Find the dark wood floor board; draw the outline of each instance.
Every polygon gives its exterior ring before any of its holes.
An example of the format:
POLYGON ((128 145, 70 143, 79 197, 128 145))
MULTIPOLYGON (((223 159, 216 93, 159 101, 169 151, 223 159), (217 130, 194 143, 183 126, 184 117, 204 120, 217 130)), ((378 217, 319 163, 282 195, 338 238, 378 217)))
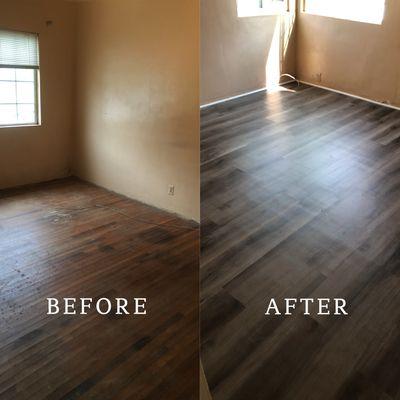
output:
POLYGON ((294 400, 311 400, 400 399, 400 351, 398 333, 400 320, 400 111, 303 85, 290 85, 288 90, 249 96, 202 110, 202 245, 201 268, 202 358, 214 400, 294 400), (348 302, 349 315, 345 317, 314 315, 304 316, 299 308, 290 316, 265 317, 267 302, 273 296, 281 307, 284 297, 344 297, 348 302))
MULTIPOLYGON (((50 324, 46 324, 42 334, 37 334, 37 337, 29 342, 29 346, 35 345, 35 351, 32 350, 29 355, 35 358, 36 354, 39 354, 47 349, 48 353, 52 353, 52 337, 46 334, 55 327, 50 324), (40 345, 46 346, 43 349, 39 348, 39 341, 40 339, 40 345)), ((107 295, 116 295, 120 293, 124 295, 129 295, 129 284, 122 285, 120 282, 118 285, 115 285, 113 290, 108 293, 106 292, 107 288, 105 286, 101 295, 91 291, 90 295, 97 298, 107 295)), ((15 351, 16 354, 8 365, 7 368, 10 374, 16 371, 17 362, 22 349, 21 345, 15 348, 15 341, 13 347, 6 349, 6 354, 12 356, 15 351), (13 366, 12 371, 10 371, 10 364, 13 366)), ((187 294, 179 287, 174 286, 172 289, 165 293, 165 297, 162 301, 168 300, 178 302, 180 297, 187 294)), ((148 274, 143 277, 153 282, 151 290, 149 290, 149 295, 156 297, 157 293, 162 289, 162 282, 156 281, 150 276, 148 274)), ((158 307, 162 306, 162 303, 155 301, 151 304, 150 310, 155 317, 162 319, 163 315, 158 315, 157 308, 158 307)), ((79 326, 80 337, 86 332, 86 328, 90 329, 96 321, 94 320, 90 321, 89 325, 89 320, 84 320, 85 326, 79 326)), ((177 307, 176 312, 184 313, 185 310, 183 304, 181 307, 177 307)), ((22 368, 26 368, 27 360, 24 358, 20 364, 22 368)), ((171 277, 178 279, 182 271, 176 271, 178 272, 171 277)), ((71 336, 71 340, 77 339, 77 344, 79 344, 79 338, 75 338, 71 336)), ((129 282, 129 276, 125 277, 125 282, 129 282)), ((55 351, 59 343, 55 342, 55 351)), ((191 282, 182 281, 186 285, 191 282)), ((75 325, 73 333, 77 331, 75 325)), ((48 361, 50 357, 45 357, 46 361, 48 361)), ((62 325, 62 321, 60 318, 60 325, 62 325)), ((3 373, 2 379, 6 376, 3 373)), ((152 266, 149 262, 148 267, 152 266)), ((119 320, 114 323, 119 323, 119 320)))
POLYGON ((282 104, 282 97, 285 97, 288 102, 294 102, 298 103, 300 99, 295 99, 290 95, 290 91, 294 89, 298 91, 304 91, 304 96, 308 98, 317 94, 326 94, 326 92, 318 88, 303 86, 296 88, 289 85, 287 87, 288 91, 277 93, 272 93, 267 96, 265 92, 254 93, 252 96, 248 96, 232 100, 228 102, 217 104, 211 107, 207 107, 202 110, 202 117, 201 121, 202 127, 210 121, 211 122, 217 118, 223 118, 233 112, 237 112, 245 108, 260 104, 261 103, 278 104, 282 104))
MULTIPOLYGON (((229 214, 230 219, 223 221, 217 221, 221 228, 212 232, 212 234, 203 236, 202 245, 202 251, 205 253, 203 257, 203 262, 206 263, 214 258, 223 252, 227 246, 232 246, 237 242, 241 242, 244 237, 248 237, 253 233, 260 229, 260 217, 267 223, 271 220, 277 218, 278 214, 267 206, 259 205, 254 206, 250 211, 244 208, 249 206, 249 202, 245 202, 243 209, 243 214, 238 218, 234 218, 229 214)), ((243 208, 234 203, 235 209, 240 210, 243 208)), ((220 212, 220 209, 216 210, 217 217, 220 212)), ((213 217, 213 222, 217 219, 213 217)), ((215 211, 213 209, 211 215, 215 211)))
POLYGON ((72 178, 63 180, 0 192, 0 251, 2 262, 2 273, 0 277, 0 398, 24 400, 87 399, 154 398, 158 389, 164 388, 165 398, 197 398, 198 378, 198 229, 195 224, 72 178), (97 299, 104 297, 147 297, 149 317, 117 316, 101 316, 92 311, 87 316, 47 315, 46 297, 90 297, 97 299))
MULTIPOLYGON (((369 369, 373 368, 378 359, 385 355, 389 349, 392 350, 397 340, 392 331, 395 327, 392 321, 399 321, 400 315, 397 305, 400 298, 399 281, 392 279, 379 280, 375 282, 376 277, 372 277, 371 283, 367 283, 357 296, 361 301, 354 300, 352 311, 352 317, 346 324, 342 324, 337 331, 323 347, 318 355, 309 365, 305 365, 305 371, 301 381, 294 384, 292 394, 300 392, 302 397, 307 396, 311 399, 318 399, 330 395, 333 383, 337 380, 347 382, 354 371, 365 374, 369 369), (306 393, 305 387, 318 383, 319 391, 319 397, 315 394, 306 393)), ((380 392, 388 395, 383 387, 380 392)), ((372 375, 372 384, 377 384, 372 375)), ((381 367, 386 369, 390 365, 384 365, 381 367)), ((392 373, 392 369, 388 369, 388 374, 392 373)))
MULTIPOLYGON (((276 337, 272 334, 281 327, 283 332, 288 331, 291 326, 290 322, 279 316, 270 324, 265 321, 265 318, 257 317, 257 312, 263 313, 265 309, 265 302, 261 302, 256 299, 245 306, 245 308, 228 322, 224 320, 224 325, 219 330, 211 332, 207 341, 203 342, 203 354, 207 362, 207 368, 213 371, 209 376, 211 387, 216 388, 222 384, 225 386, 230 386, 238 379, 244 378, 246 374, 240 374, 244 363, 246 365, 245 370, 249 369, 249 364, 257 367, 258 363, 257 359, 260 354, 270 354, 272 342, 279 343, 279 338, 283 334, 280 330, 276 337), (247 329, 242 329, 244 325, 247 329)), ((309 288, 308 293, 312 293, 312 288, 319 284, 322 278, 315 273, 310 273, 308 277, 303 279, 301 283, 306 283, 309 288)), ((279 288, 271 283, 271 285, 274 289, 274 294, 281 295, 289 294, 290 289, 281 287, 279 288)), ((303 287, 300 294, 307 294, 303 287)))
POLYGON ((294 113, 290 113, 289 108, 279 107, 281 101, 278 97, 275 102, 267 101, 263 104, 255 103, 251 107, 247 106, 241 107, 233 112, 226 112, 216 119, 214 118, 208 125, 202 122, 202 129, 204 133, 204 143, 214 140, 212 134, 217 129, 225 128, 230 128, 257 120, 273 120, 278 118, 283 119, 285 118, 292 121, 299 117, 302 113, 314 110, 318 107, 325 107, 325 102, 333 102, 338 100, 331 94, 326 92, 321 94, 321 90, 310 89, 311 95, 307 95, 307 101, 292 98, 287 100, 287 107, 293 106, 299 109, 294 113), (278 106, 275 108, 272 106, 278 106), (267 104, 268 108, 265 107, 267 104), (274 110, 273 112, 269 110, 274 110))
MULTIPOLYGON (((370 319, 376 310, 370 310, 365 302, 359 302, 365 309, 353 313, 358 316, 351 320, 352 324, 338 326, 338 328, 347 327, 348 331, 340 335, 332 334, 337 320, 332 320, 319 321, 320 328, 307 332, 307 336, 314 336, 312 341, 308 342, 308 353, 307 360, 301 360, 302 353, 298 351, 298 346, 293 346, 294 341, 301 344, 304 352, 305 339, 301 339, 301 334, 298 324, 302 324, 304 320, 291 321, 287 320, 280 324, 272 337, 263 337, 265 344, 261 341, 257 342, 259 346, 265 346, 263 351, 251 352, 246 356, 246 360, 243 366, 236 361, 236 368, 232 377, 227 378, 222 387, 217 389, 217 393, 225 388, 230 388, 247 373, 250 377, 243 385, 238 393, 232 393, 230 397, 239 399, 244 397, 245 393, 251 394, 252 398, 261 399, 265 398, 264 393, 269 393, 273 396, 283 397, 282 391, 286 384, 288 377, 291 383, 296 381, 300 387, 293 390, 283 398, 296 398, 301 391, 301 398, 308 398, 317 399, 329 397, 332 383, 341 373, 344 380, 351 370, 350 365, 358 364, 357 357, 371 353, 371 348, 368 346, 372 337, 380 330, 380 337, 384 337, 387 332, 384 325, 378 324, 375 331, 365 331, 363 323, 367 311, 370 319), (290 368, 283 374, 274 374, 275 369, 282 370, 282 362, 289 362, 293 362, 295 374, 290 368), (324 392, 314 391, 308 388, 319 387, 321 378, 326 385, 324 392), (266 358, 261 366, 257 362, 260 354, 270 354, 274 354, 266 358), (307 385, 302 384, 308 375, 304 373, 305 369, 309 374, 309 378, 313 380, 307 385), (332 348, 319 353, 319 349, 325 349, 332 340, 332 348), (327 363, 326 368, 318 362, 313 363, 314 359, 327 363), (338 368, 335 374, 332 368, 333 360, 338 368), (346 341, 344 350, 342 337, 351 337, 346 341), (253 369, 253 375, 248 373, 249 369, 253 369), (352 355, 351 361, 345 358, 352 355)), ((379 308, 388 306, 377 301, 375 306, 379 308)), ((355 265, 353 260, 346 265, 350 267, 355 265)), ((242 337, 242 347, 246 342, 246 337, 242 337)), ((232 348, 231 359, 236 357, 232 348)), ((273 291, 270 295, 277 295, 273 291)), ((266 321, 259 321, 260 325, 266 321)), ((363 291, 369 293, 370 289, 363 291)), ((360 263, 360 257, 356 260, 360 263)), ((324 280, 322 284, 328 282, 324 280)))
MULTIPOLYGON (((226 138, 222 135, 215 135, 214 141, 208 141, 202 142, 202 161, 206 162, 222 156, 235 150, 242 150, 250 145, 259 153, 269 150, 274 150, 274 154, 277 155, 276 150, 281 149, 280 156, 283 156, 292 150, 298 149, 302 142, 311 143, 313 138, 323 139, 325 135, 334 135, 335 131, 333 127, 341 128, 343 124, 354 112, 355 104, 355 100, 346 100, 334 98, 334 106, 328 104, 324 104, 312 112, 307 113, 309 118, 306 120, 300 117, 304 115, 304 112, 288 120, 279 120, 274 123, 270 118, 266 120, 264 116, 259 122, 257 119, 243 125, 237 124, 230 130, 231 134, 226 138), (294 137, 291 141, 287 140, 287 133, 291 133, 294 137), (264 136, 272 137, 272 140, 266 142, 264 136), (354 107, 348 108, 346 101, 354 107), (303 134, 305 130, 309 133, 307 135, 303 134), (331 120, 336 122, 326 122, 331 120), (261 127, 264 122, 264 128, 261 127), (327 118, 330 114, 331 118, 327 118), (252 129, 256 126, 256 130, 252 129)), ((357 108, 359 113, 362 108, 368 110, 372 109, 370 105, 363 104, 357 108)), ((221 130, 225 133, 225 128, 221 130)))
MULTIPOLYGON (((80 261, 89 260, 92 256, 99 259, 106 258, 110 259, 110 261, 115 262, 112 258, 125 254, 127 258, 138 257, 148 244, 148 240, 144 240, 148 236, 153 236, 151 241, 155 243, 164 240, 162 236, 157 237, 156 233, 164 235, 164 239, 175 240, 179 228, 173 227, 169 228, 169 233, 164 228, 140 223, 132 222, 128 225, 129 229, 121 227, 121 223, 119 229, 110 228, 107 238, 103 236, 98 237, 92 232, 93 238, 85 238, 79 237, 75 242, 72 238, 66 245, 64 241, 55 241, 51 238, 49 238, 50 245, 58 244, 61 249, 55 250, 46 246, 48 245, 43 246, 44 257, 40 260, 47 263, 49 260, 55 264, 62 262, 69 262, 69 268, 75 268, 77 273, 85 273, 76 264, 73 259, 67 259, 75 252, 81 257, 80 261), (130 233, 131 237, 129 241, 123 242, 118 242, 121 237, 126 233, 130 233), (106 246, 103 242, 108 239, 112 245, 106 246), (136 254, 131 251, 134 246, 138 250, 136 254), (72 254, 66 254, 66 249, 70 250, 72 254), (80 251, 86 246, 85 252, 80 251), (59 258, 57 254, 62 254, 59 258), (88 252, 88 246, 91 250, 88 252), (124 249, 125 253, 121 253, 124 249)), ((39 273, 41 272, 34 268, 34 263, 25 266, 23 275, 27 275, 31 267, 34 273, 39 273)), ((69 271, 65 269, 59 272, 64 275, 69 271)), ((3 293, 7 293, 7 286, 3 286, 3 293)), ((52 279, 48 275, 44 278, 52 279)), ((39 252, 35 252, 36 257, 39 252)), ((30 251, 25 253, 29 255, 30 251)))
MULTIPOLYGON (((34 356, 41 351, 47 350, 50 354, 53 354, 53 348, 52 337, 47 337, 38 344, 36 344, 32 339, 31 344, 30 354, 34 356), (42 342, 46 349, 41 348, 42 342), (35 348, 32 347, 33 344, 35 348)), ((171 301, 179 301, 180 296, 184 297, 187 293, 181 291, 179 287, 174 286, 171 290, 173 290, 172 294, 165 293, 166 297, 171 301)), ((163 303, 154 303, 150 309, 155 318, 162 320, 164 317, 157 312, 157 307, 161 307, 163 303)), ((93 326, 95 321, 90 321, 92 324, 88 324, 85 320, 85 330, 83 326, 81 326, 79 328, 80 337, 86 332, 86 328, 93 326)), ((118 291, 112 291, 115 293, 107 293, 111 295, 116 295, 118 292, 128 296, 129 292, 126 288, 120 287, 118 291)), ((149 292, 151 296, 155 296, 157 292, 159 292, 161 284, 154 288, 155 289, 149 292)), ((13 358, 13 363, 12 371, 17 371, 16 358, 13 358)), ((22 363, 20 363, 23 367, 27 367, 27 361, 25 358, 22 363)), ((78 346, 80 338, 76 337, 74 338, 72 335, 71 339, 76 340, 76 343, 78 346)), ((51 326, 46 324, 45 329, 50 330, 51 326)), ((59 346, 59 343, 54 343, 55 350, 57 350, 57 346, 59 346)), ((123 346, 123 342, 119 341, 119 346, 123 346)), ((118 346, 113 349, 118 353, 118 346)), ((54 357, 48 357, 47 361, 52 358, 54 357)), ((107 346, 110 348, 106 351, 110 350, 112 346, 107 346)), ((21 352, 21 347, 17 349, 21 352)), ((180 311, 178 307, 177 312, 180 311)), ((74 343, 69 342, 70 345, 74 343)), ((75 327, 75 333, 77 330, 75 327)), ((71 331, 70 335, 73 333, 71 331)), ((12 354, 10 351, 8 353, 12 354)), ((178 278, 179 276, 174 277, 178 278)), ((63 342, 67 343, 68 341, 63 342)))
POLYGON ((111 366, 99 371, 96 377, 97 385, 92 384, 93 378, 85 371, 90 371, 90 367, 83 370, 85 379, 76 375, 75 380, 79 383, 74 390, 69 393, 65 398, 79 398, 84 394, 89 398, 117 398, 122 399, 126 396, 132 396, 131 386, 134 384, 136 394, 146 398, 147 393, 156 388, 165 379, 165 375, 157 373, 159 368, 165 367, 167 374, 168 372, 166 365, 175 363, 175 365, 171 365, 170 369, 175 370, 183 360, 175 359, 171 355, 179 346, 174 337, 179 334, 182 340, 181 345, 187 347, 191 345, 195 347, 195 343, 191 342, 190 327, 186 322, 192 322, 197 316, 191 316, 185 320, 182 316, 177 315, 173 320, 173 324, 169 321, 164 321, 165 329, 156 331, 148 338, 142 344, 138 343, 135 347, 145 346, 147 341, 157 345, 157 351, 153 351, 147 355, 141 355, 136 352, 136 348, 126 348, 122 351, 114 347, 115 357, 111 366), (117 387, 110 385, 111 373, 114 369, 119 375, 119 386, 117 387), (163 361, 159 361, 162 355, 163 361))
MULTIPOLYGON (((113 280, 116 286, 119 281, 126 282, 126 278, 131 278, 127 274, 130 270, 133 262, 135 266, 135 272, 139 273, 142 281, 152 278, 151 282, 156 282, 155 277, 160 276, 162 270, 161 268, 165 265, 165 261, 161 262, 156 259, 149 260, 148 262, 140 262, 135 261, 139 254, 128 258, 124 257, 122 261, 115 258, 103 257, 103 261, 107 261, 107 268, 91 273, 82 274, 81 271, 75 271, 67 265, 66 270, 73 274, 78 279, 73 282, 68 282, 68 274, 60 273, 60 279, 55 282, 53 281, 50 286, 46 284, 46 279, 43 279, 42 291, 52 292, 57 289, 57 285, 63 284, 62 289, 58 289, 60 295, 68 297, 72 293, 81 293, 87 290, 86 285, 91 283, 95 275, 102 279, 97 282, 96 286, 91 285, 90 290, 93 297, 97 297, 98 294, 103 292, 109 279, 113 277, 116 267, 121 277, 113 280), (147 266, 154 266, 150 272, 147 266)), ((20 293, 18 297, 18 304, 28 303, 30 309, 34 309, 43 300, 40 294, 34 290, 34 285, 30 284, 25 290, 29 293, 35 293, 29 297, 25 297, 25 292, 20 293)), ((15 318, 10 318, 12 322, 12 329, 9 336, 11 341, 15 341, 15 328, 18 328, 19 335, 23 335, 26 329, 32 329, 32 326, 28 324, 28 320, 24 318, 24 322, 25 329, 20 328, 15 318)), ((91 265, 83 260, 76 260, 84 269, 91 265)), ((40 322, 36 317, 32 319, 34 323, 40 322)), ((3 345, 7 342, 3 335, 3 345)), ((174 244, 171 240, 171 249, 174 244)), ((101 259, 95 259, 98 263, 101 259)), ((40 278, 34 277, 35 280, 40 278)), ((27 311, 25 306, 25 312, 27 311)))
POLYGON ((287 214, 273 219, 260 224, 260 226, 256 231, 244 236, 242 242, 236 242, 226 250, 222 252, 203 266, 201 280, 202 288, 202 298, 206 298, 210 292, 212 293, 220 287, 224 286, 236 276, 276 246, 283 240, 288 237, 310 221, 314 217, 309 212, 302 208, 296 206, 288 209, 287 214))

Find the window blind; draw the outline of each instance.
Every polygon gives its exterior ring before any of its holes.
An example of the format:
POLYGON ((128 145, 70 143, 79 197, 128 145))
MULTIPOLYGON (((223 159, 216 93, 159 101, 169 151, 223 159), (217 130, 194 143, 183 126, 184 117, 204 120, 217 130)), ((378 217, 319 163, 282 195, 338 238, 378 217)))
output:
POLYGON ((36 34, 4 30, 0 30, 0 68, 39 68, 39 52, 38 35, 36 34))

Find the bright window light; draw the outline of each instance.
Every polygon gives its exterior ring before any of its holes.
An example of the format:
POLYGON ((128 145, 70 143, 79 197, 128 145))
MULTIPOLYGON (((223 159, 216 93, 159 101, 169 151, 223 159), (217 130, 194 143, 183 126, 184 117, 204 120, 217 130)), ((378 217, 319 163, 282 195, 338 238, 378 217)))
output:
POLYGON ((304 11, 308 13, 329 17, 343 19, 360 22, 375 24, 382 24, 385 11, 385 0, 304 0, 304 11))
POLYGON ((238 17, 247 17, 269 15, 277 15, 287 11, 287 0, 237 0, 237 7, 238 17))
POLYGON ((38 36, 34 34, 2 30, 0 30, 0 127, 9 126, 34 125, 39 124, 39 59, 38 36))

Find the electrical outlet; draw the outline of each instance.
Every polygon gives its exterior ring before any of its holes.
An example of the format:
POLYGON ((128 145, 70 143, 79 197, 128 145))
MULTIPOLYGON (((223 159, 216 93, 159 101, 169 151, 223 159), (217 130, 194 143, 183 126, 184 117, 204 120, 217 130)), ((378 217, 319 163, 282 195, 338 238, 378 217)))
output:
POLYGON ((168 195, 173 196, 174 196, 175 190, 175 189, 174 185, 169 185, 168 188, 168 195))
POLYGON ((316 76, 316 81, 319 83, 323 82, 322 81, 322 73, 317 73, 316 76))

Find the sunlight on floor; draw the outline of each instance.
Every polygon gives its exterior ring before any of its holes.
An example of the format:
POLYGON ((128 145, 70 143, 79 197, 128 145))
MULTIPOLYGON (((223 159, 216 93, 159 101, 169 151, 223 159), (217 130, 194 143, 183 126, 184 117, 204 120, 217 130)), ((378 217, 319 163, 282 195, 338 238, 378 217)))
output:
POLYGON ((273 37, 266 64, 266 86, 268 90, 277 90, 280 83, 282 74, 285 73, 285 62, 287 58, 289 45, 295 24, 295 6, 294 2, 291 2, 291 8, 292 12, 286 13, 276 17, 277 19, 273 37))
POLYGON ((276 86, 272 87, 269 89, 268 90, 269 93, 285 92, 289 92, 294 93, 297 91, 294 89, 292 89, 284 86, 278 85, 274 85, 276 86))

